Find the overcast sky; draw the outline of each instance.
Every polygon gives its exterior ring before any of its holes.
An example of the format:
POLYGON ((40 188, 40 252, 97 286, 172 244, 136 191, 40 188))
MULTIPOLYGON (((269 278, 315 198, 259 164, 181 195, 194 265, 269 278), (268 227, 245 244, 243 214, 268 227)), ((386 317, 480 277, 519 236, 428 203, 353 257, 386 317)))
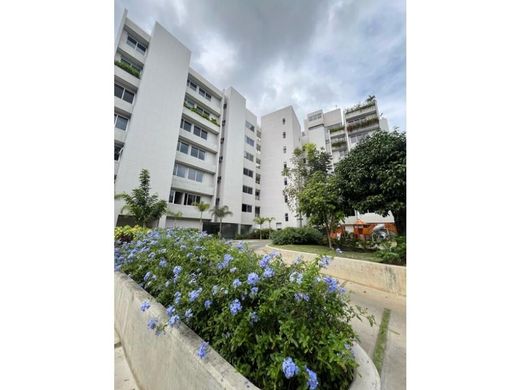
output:
POLYGON ((124 8, 128 8, 128 17, 150 33, 156 20, 192 51, 191 66, 220 89, 232 86, 246 97, 248 108, 259 117, 288 105, 293 105, 303 128, 303 118, 307 113, 320 109, 327 110, 352 105, 366 99, 369 94, 377 96, 380 112, 388 118, 390 127, 399 126, 400 130, 406 130, 405 113, 406 53, 405 0, 180 0, 115 0, 115 31, 119 25, 124 8))

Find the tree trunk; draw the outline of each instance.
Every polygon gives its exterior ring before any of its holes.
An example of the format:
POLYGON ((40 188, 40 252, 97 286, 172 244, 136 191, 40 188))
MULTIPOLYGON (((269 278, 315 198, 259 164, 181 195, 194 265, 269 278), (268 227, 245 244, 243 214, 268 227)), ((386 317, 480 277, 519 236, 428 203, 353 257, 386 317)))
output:
POLYGON ((331 237, 330 239, 330 230, 328 226, 326 227, 326 231, 329 247, 330 249, 334 249, 332 247, 331 237))
POLYGON ((222 238, 222 219, 220 219, 219 234, 219 238, 222 238))
POLYGON ((406 209, 404 209, 391 213, 393 214, 396 228, 399 235, 406 235, 406 209))

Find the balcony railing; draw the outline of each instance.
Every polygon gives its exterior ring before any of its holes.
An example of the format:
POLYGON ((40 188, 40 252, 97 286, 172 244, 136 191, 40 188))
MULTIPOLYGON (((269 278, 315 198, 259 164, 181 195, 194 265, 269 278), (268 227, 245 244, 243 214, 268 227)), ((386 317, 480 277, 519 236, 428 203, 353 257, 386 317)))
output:
POLYGON ((346 141, 337 141, 339 142, 335 142, 331 144, 332 148, 340 148, 345 146, 345 148, 347 144, 346 141))
POLYGON ((140 79, 140 72, 129 65, 120 61, 115 61, 114 64, 122 69, 126 71, 137 78, 140 79))
POLYGON ((359 110, 370 107, 374 105, 375 105, 375 100, 371 100, 371 101, 358 104, 357 105, 350 108, 347 108, 345 111, 346 114, 359 110))
POLYGON ((370 126, 374 124, 378 124, 379 122, 379 118, 371 118, 373 119, 363 120, 358 122, 352 123, 347 126, 348 131, 353 131, 362 128, 370 126))
POLYGON ((217 126, 220 126, 220 123, 214 118, 213 118, 198 110, 197 111, 197 107, 192 107, 185 102, 184 105, 184 106, 200 116, 205 119, 211 122, 217 126))
POLYGON ((334 129, 329 129, 329 132, 332 133, 333 133, 344 130, 344 128, 342 125, 341 127, 333 128, 334 129))

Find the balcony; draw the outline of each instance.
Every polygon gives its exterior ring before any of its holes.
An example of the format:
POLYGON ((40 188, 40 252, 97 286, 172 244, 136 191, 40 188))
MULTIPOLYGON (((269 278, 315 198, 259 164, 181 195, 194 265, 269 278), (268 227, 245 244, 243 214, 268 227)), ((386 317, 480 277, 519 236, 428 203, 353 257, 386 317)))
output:
POLYGON ((216 164, 211 164, 190 155, 187 155, 181 152, 177 152, 175 158, 176 161, 184 165, 190 166, 194 168, 199 169, 205 172, 213 174, 216 172, 217 168, 216 164))
POLYGON ((190 108, 185 105, 183 109, 183 113, 186 117, 214 133, 219 135, 220 127, 217 123, 213 122, 206 118, 201 115, 193 109, 190 108))
POLYGON ((127 64, 120 61, 115 61, 114 64, 118 67, 122 69, 131 75, 139 79, 140 79, 140 72, 127 64))
POLYGON ((126 137, 126 131, 120 129, 116 127, 114 127, 114 141, 116 141, 120 143, 125 143, 126 137))
MULTIPOLYGON (((126 116, 130 116, 133 110, 133 105, 122 99, 117 97, 114 97, 114 106, 117 110, 117 111, 123 113, 121 114, 126 114, 126 116)), ((135 101, 135 96, 134 99, 135 101)))
POLYGON ((218 151, 218 145, 210 142, 187 131, 182 128, 181 128, 179 133, 179 137, 184 140, 197 146, 199 146, 210 151, 210 152, 217 153, 218 151))
MULTIPOLYGON (((182 218, 196 219, 199 220, 200 218, 200 211, 194 206, 183 205, 168 203, 168 210, 171 212, 182 212, 182 218)), ((211 214, 209 210, 202 213, 202 220, 211 220, 211 214)))
POLYGON ((347 128, 348 132, 351 132, 363 129, 363 130, 368 128, 371 127, 379 126, 379 118, 377 117, 370 117, 372 118, 362 120, 347 124, 347 128))
POLYGON ((205 195, 213 196, 215 191, 213 186, 208 185, 187 179, 172 175, 173 179, 172 180, 172 187, 189 192, 205 195))
POLYGON ((342 125, 341 127, 337 127, 335 128, 329 129, 330 134, 335 133, 341 131, 345 130, 344 129, 344 128, 342 125))
POLYGON ((114 67, 114 74, 116 78, 122 80, 127 83, 133 86, 137 89, 139 86, 140 81, 139 78, 130 73, 119 66, 115 64, 114 67))
POLYGON ((221 110, 220 101, 213 96, 212 96, 211 100, 207 100, 206 98, 202 96, 198 93, 198 89, 195 91, 187 85, 186 90, 187 95, 196 100, 197 104, 199 104, 205 109, 212 112, 216 116, 220 116, 221 110))
POLYGON ((116 175, 118 171, 119 163, 119 161, 114 161, 114 175, 116 175))
POLYGON ((335 151, 346 150, 347 146, 347 144, 346 140, 342 140, 344 141, 339 141, 331 143, 332 150, 333 152, 335 151))

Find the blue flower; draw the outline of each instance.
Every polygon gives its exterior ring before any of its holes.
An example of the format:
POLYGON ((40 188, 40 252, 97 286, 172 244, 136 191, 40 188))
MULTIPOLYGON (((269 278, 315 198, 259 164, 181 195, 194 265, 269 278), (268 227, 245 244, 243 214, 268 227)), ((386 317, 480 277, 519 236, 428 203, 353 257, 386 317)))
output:
POLYGON ((289 277, 290 282, 296 282, 297 284, 301 284, 303 279, 303 274, 298 272, 292 272, 289 277))
POLYGON ((150 304, 148 300, 146 300, 141 304, 140 308, 142 312, 143 310, 143 312, 150 308, 150 304))
POLYGON ((206 300, 204 303, 205 308, 208 309, 209 309, 212 304, 212 301, 210 300, 206 300))
POLYGON ((170 317, 172 316, 175 311, 175 307, 172 305, 170 305, 166 310, 167 315, 170 317))
POLYGON ((151 318, 148 322, 147 326, 148 328, 148 329, 152 330, 156 328, 158 323, 158 319, 156 318, 151 318))
POLYGON ((272 268, 268 267, 266 267, 263 274, 263 277, 267 278, 271 278, 274 274, 274 272, 272 268))
POLYGON ((148 256, 149 258, 153 258, 157 255, 153 252, 149 254, 148 256))
POLYGON ((329 276, 326 276, 322 279, 327 283, 328 287, 328 292, 331 293, 337 291, 338 287, 338 281, 335 279, 329 276))
POLYGON ((197 354, 202 360, 206 355, 207 353, 207 347, 208 349, 209 343, 207 342, 201 342, 201 343, 198 349, 197 354))
POLYGON ((262 269, 263 268, 267 267, 271 259, 271 257, 267 254, 262 257, 263 258, 259 261, 259 265, 262 269))
POLYGON ((318 383, 317 374, 313 371, 306 367, 305 368, 309 377, 307 383, 310 390, 314 390, 318 387, 318 383))
POLYGON ((185 319, 190 319, 193 315, 192 309, 187 309, 189 310, 186 310, 184 315, 185 319))
POLYGON ((295 292, 294 297, 297 302, 303 301, 301 300, 309 301, 309 297, 308 294, 303 293, 299 292, 297 293, 296 294, 295 292))
POLYGON ((235 245, 235 249, 236 248, 242 251, 245 249, 244 244, 241 240, 240 242, 239 242, 235 245))
POLYGON ((182 270, 182 267, 180 266, 175 266, 173 269, 174 278, 174 282, 176 282, 178 277, 182 270))
POLYGON ((237 314, 242 308, 240 301, 237 299, 235 299, 229 306, 231 313, 233 316, 237 314))
POLYGON ((299 369, 290 356, 283 360, 282 367, 282 369, 286 378, 289 379, 291 378, 299 373, 299 369))
POLYGON ((144 281, 146 281, 152 277, 153 275, 154 274, 150 271, 149 271, 145 274, 144 279, 144 281))
POLYGON ((161 259, 159 263, 159 267, 162 267, 163 268, 167 266, 167 261, 165 259, 161 259))
POLYGON ((235 288, 239 287, 242 284, 240 280, 238 278, 236 279, 232 282, 232 286, 235 288))
POLYGON ((344 252, 339 248, 336 248, 336 253, 341 254, 344 252))
POLYGON ((175 314, 176 315, 171 316, 168 321, 168 323, 172 328, 178 321, 179 323, 180 319, 179 315, 175 314))
POLYGON ((248 275, 247 282, 250 285, 256 285, 259 280, 259 276, 255 273, 253 272, 248 275))
POLYGON ((225 268, 229 265, 229 263, 233 258, 233 256, 229 254, 225 254, 222 262, 217 265, 217 269, 220 270, 224 269, 225 268))
POLYGON ((174 304, 178 304, 180 302, 181 296, 181 294, 178 290, 177 293, 176 291, 174 295, 175 299, 174 302, 176 303, 174 304))
POLYGON ((249 318, 250 316, 250 320, 252 323, 256 323, 259 319, 259 318, 256 312, 251 312, 249 318))
POLYGON ((293 264, 299 264, 303 261, 303 257, 301 255, 297 257, 294 260, 293 264))
POLYGON ((255 296, 258 292, 259 288, 255 286, 256 287, 252 287, 251 290, 251 295, 255 296))
POLYGON ((323 256, 319 261, 319 266, 324 268, 328 266, 330 264, 331 258, 328 256, 323 256))

